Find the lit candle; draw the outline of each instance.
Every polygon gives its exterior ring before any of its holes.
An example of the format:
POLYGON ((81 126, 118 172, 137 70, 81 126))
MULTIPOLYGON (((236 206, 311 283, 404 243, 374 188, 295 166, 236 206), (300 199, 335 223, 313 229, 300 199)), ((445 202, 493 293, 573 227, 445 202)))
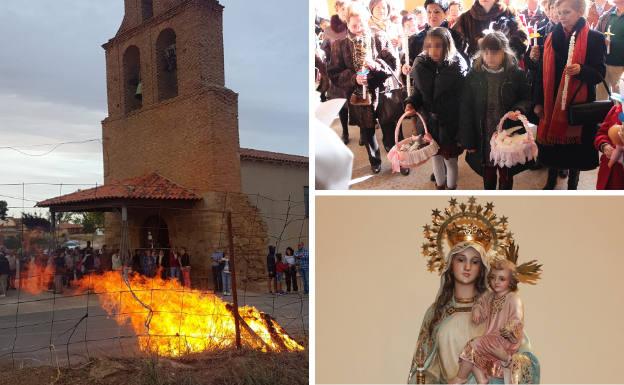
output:
POLYGON ((610 52, 610 42, 611 36, 615 35, 611 32, 611 26, 609 25, 607 30, 608 31, 603 34, 606 36, 605 43, 606 41, 607 50, 607 54, 611 53, 610 52))
MULTIPOLYGON (((576 31, 571 35, 570 41, 567 60, 566 67, 571 65, 575 46, 575 39, 576 31)), ((567 95, 569 80, 569 74, 565 74, 564 85, 562 99, 562 104, 561 106, 563 112, 566 108, 566 103, 567 95)))
MULTIPOLYGON (((410 60, 409 43, 408 33, 404 33, 403 38, 403 42, 402 42, 405 60, 405 63, 411 66, 410 60)), ((406 85, 407 95, 410 96, 411 94, 411 83, 410 75, 409 71, 406 75, 406 85)))
POLYGON ((533 46, 537 46, 538 45, 538 41, 537 39, 542 36, 541 35, 538 31, 537 28, 537 21, 531 29, 530 27, 530 38, 533 39, 533 46))

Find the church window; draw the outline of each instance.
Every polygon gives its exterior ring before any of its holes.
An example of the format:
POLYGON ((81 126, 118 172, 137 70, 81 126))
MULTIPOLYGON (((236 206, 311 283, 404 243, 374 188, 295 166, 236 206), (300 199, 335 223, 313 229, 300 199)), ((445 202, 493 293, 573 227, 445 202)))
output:
POLYGON ((142 21, 145 21, 153 17, 153 1, 151 0, 141 0, 141 9, 142 21))
POLYGON ((178 68, 177 62, 176 35, 172 29, 165 29, 160 34, 157 40, 156 45, 157 70, 158 92, 159 101, 169 99, 178 95, 178 78, 177 74, 178 68))
POLYGON ((124 90, 125 112, 127 113, 142 107, 142 84, 140 66, 140 52, 137 46, 131 46, 126 49, 123 58, 123 74, 124 90))

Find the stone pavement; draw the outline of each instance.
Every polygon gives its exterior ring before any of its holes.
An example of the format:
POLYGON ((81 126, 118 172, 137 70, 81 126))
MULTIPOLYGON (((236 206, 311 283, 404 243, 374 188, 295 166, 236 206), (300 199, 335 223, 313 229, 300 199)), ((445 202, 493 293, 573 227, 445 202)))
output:
MULTIPOLYGON (((359 128, 355 126, 349 126, 350 140, 348 147, 354 154, 353 172, 352 179, 361 178, 362 181, 351 186, 352 189, 423 190, 435 190, 435 184, 429 180, 432 170, 431 161, 413 170, 407 177, 400 174, 392 174, 391 167, 381 141, 381 130, 377 130, 377 139, 381 146, 382 166, 381 172, 376 175, 372 173, 365 148, 358 145, 359 139, 359 128)), ((514 176, 514 190, 540 190, 544 185, 547 178, 547 169, 528 170, 514 176)), ((483 190, 483 181, 466 163, 464 153, 459 158, 459 169, 458 190, 483 190)), ((581 172, 578 186, 578 190, 595 190, 598 168, 591 171, 581 172)), ((339 120, 335 119, 331 127, 340 136, 342 132, 339 120)), ((559 178, 556 189, 567 189, 567 179, 559 178)))

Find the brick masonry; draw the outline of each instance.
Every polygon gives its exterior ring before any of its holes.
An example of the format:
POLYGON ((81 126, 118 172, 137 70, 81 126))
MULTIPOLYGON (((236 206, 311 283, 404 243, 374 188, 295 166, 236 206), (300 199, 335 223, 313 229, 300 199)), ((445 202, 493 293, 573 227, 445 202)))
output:
MULTIPOLYGON (((125 16, 116 36, 103 45, 106 52, 107 84, 109 116, 102 122, 104 177, 105 183, 155 172, 201 195, 204 199, 191 209, 129 209, 130 247, 141 247, 140 230, 148 217, 158 214, 168 226, 170 243, 174 247, 186 246, 191 254, 194 279, 211 281, 209 256, 216 250, 227 250, 227 234, 223 210, 233 210, 235 250, 239 280, 242 285, 253 285, 257 277, 265 275, 264 263, 268 241, 267 228, 258 211, 241 191, 241 169, 239 155, 238 116, 238 94, 224 87, 224 63, 222 18, 223 8, 216 0, 125 0, 125 16), (159 101, 159 77, 168 75, 162 72, 162 52, 156 48, 159 35, 171 29, 175 34, 177 61, 177 96, 159 101), (142 83, 142 99, 140 108, 129 111, 126 95, 130 86, 124 67, 124 53, 132 47, 138 47, 140 76, 142 83), (152 17, 144 20, 142 6, 150 4, 152 17)), ((114 247, 120 243, 120 217, 118 213, 108 213, 106 217, 106 244, 114 247)))

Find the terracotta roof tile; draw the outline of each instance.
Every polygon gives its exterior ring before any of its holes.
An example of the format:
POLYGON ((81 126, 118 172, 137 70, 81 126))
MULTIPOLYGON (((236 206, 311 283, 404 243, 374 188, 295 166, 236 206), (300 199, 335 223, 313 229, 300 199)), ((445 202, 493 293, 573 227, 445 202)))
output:
POLYGON ((37 203, 36 207, 47 207, 61 204, 101 200, 106 199, 148 199, 171 200, 199 200, 203 198, 192 191, 181 186, 156 173, 118 181, 112 181, 111 183, 85 190, 80 190, 72 193, 49 199, 37 203))
POLYGON ((240 160, 254 160, 274 162, 291 164, 308 165, 309 161, 308 157, 288 154, 272 152, 268 151, 244 148, 240 148, 240 160))

